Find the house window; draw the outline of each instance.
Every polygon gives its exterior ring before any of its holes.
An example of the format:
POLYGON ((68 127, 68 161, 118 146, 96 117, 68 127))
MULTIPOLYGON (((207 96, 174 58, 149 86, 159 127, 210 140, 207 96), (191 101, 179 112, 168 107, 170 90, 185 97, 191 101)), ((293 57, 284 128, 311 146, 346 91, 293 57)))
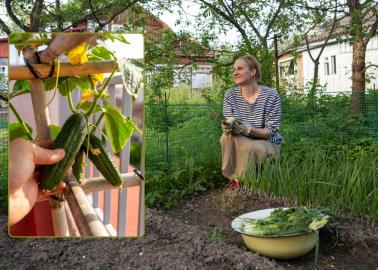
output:
POLYGON ((325 75, 329 75, 329 64, 328 57, 325 57, 324 69, 325 75))
POLYGON ((336 56, 331 56, 331 74, 336 74, 336 56))

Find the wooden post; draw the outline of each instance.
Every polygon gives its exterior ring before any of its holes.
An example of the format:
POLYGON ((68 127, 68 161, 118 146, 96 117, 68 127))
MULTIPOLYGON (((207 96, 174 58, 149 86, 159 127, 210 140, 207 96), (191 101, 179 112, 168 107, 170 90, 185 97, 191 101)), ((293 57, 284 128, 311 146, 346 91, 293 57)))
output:
MULTIPOLYGON (((34 114, 36 123, 37 135, 37 141, 47 140, 51 138, 48 126, 50 125, 49 111, 47 107, 47 94, 44 90, 43 84, 42 80, 38 79, 31 79, 30 82, 30 89, 31 95, 34 114)), ((64 200, 60 194, 55 198, 49 196, 49 202, 50 204, 54 230, 55 235, 60 236, 69 236, 69 232, 65 214, 64 204, 64 200)), ((23 54, 26 59, 31 63, 35 63, 36 61, 33 48, 28 46, 23 50, 23 54)))
POLYGON ((64 193, 66 197, 71 210, 80 231, 80 235, 91 236, 89 235, 98 236, 109 236, 109 234, 93 208, 90 204, 83 190, 80 186, 78 182, 72 177, 67 177, 66 179, 67 187, 64 193))

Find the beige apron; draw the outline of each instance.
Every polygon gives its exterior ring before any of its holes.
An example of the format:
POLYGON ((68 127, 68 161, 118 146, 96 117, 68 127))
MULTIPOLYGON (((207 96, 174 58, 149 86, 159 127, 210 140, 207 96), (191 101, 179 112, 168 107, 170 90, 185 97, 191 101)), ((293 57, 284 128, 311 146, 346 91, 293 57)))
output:
POLYGON ((269 156, 275 156, 279 155, 280 149, 278 145, 271 142, 267 140, 261 139, 254 139, 241 135, 227 135, 223 133, 220 139, 221 148, 222 154, 222 170, 223 174, 226 178, 231 179, 235 178, 240 179, 242 176, 244 171, 247 164, 257 164, 263 161, 269 156))

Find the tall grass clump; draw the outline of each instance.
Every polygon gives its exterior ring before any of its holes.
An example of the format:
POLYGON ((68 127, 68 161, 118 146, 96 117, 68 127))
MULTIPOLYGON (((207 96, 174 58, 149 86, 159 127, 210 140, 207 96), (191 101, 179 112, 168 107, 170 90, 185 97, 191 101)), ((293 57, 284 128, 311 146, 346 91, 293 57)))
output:
POLYGON ((307 146, 302 145, 293 151, 284 151, 278 159, 263 163, 258 169, 249 167, 246 172, 242 183, 244 187, 252 190, 259 191, 265 195, 285 198, 294 200, 303 205, 330 208, 334 213, 349 217, 367 218, 371 220, 376 220, 378 213, 378 154, 361 149, 357 150, 346 146, 335 152, 334 145, 322 146, 308 144, 307 146), (360 151, 356 155, 354 151, 360 151))

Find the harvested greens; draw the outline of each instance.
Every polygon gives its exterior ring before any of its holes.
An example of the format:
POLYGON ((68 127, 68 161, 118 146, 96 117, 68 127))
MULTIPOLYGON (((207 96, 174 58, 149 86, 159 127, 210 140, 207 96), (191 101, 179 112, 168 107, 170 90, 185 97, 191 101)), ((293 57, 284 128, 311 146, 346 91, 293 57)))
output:
POLYGON ((319 209, 314 208, 310 209, 304 208, 290 208, 286 209, 280 208, 276 208, 266 219, 244 219, 242 225, 242 231, 247 234, 251 234, 261 236, 283 236, 304 233, 316 230, 326 224, 328 220, 328 216, 323 214, 319 209))

